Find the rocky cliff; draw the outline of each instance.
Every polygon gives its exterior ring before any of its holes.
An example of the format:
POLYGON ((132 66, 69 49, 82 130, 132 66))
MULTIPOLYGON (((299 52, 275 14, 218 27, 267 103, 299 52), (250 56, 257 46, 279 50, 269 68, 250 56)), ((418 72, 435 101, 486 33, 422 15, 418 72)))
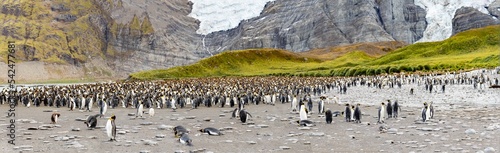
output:
POLYGON ((499 13, 500 6, 498 4, 495 8, 495 6, 490 6, 493 7, 487 10, 490 11, 490 15, 486 14, 485 14, 474 8, 470 7, 463 7, 457 10, 453 19, 453 35, 460 32, 475 28, 486 27, 484 26, 499 24, 500 22, 497 17, 498 17, 499 13))
POLYGON ((426 26, 425 17, 425 11, 421 8, 415 5, 413 0, 404 0, 372 1, 360 0, 348 1, 328 0, 312 1, 290 0, 277 0, 266 5, 260 16, 248 20, 242 21, 238 27, 230 30, 211 33, 204 38, 204 44, 203 49, 213 52, 220 52, 226 50, 267 47, 274 48, 280 48, 299 52, 321 47, 364 42, 395 41, 403 41, 408 43, 412 43, 421 38, 426 26))

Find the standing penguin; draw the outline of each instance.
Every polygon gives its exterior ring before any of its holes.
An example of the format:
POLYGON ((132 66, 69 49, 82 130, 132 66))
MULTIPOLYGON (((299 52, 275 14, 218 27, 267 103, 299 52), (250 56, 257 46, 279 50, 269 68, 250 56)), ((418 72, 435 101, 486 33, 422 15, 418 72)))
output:
POLYGON ((100 108, 100 113, 101 117, 100 115, 101 119, 105 114, 107 110, 107 102, 102 102, 100 108))
POLYGON ((300 107, 300 113, 299 111, 300 119, 301 120, 307 120, 307 112, 306 108, 303 103, 302 103, 300 107))
POLYGON ((360 104, 357 104, 357 105, 354 111, 354 117, 355 123, 361 123, 361 114, 362 116, 361 112, 360 107, 359 109, 360 104))
POLYGON ((148 113, 150 117, 153 117, 155 113, 154 109, 152 106, 150 109, 149 107, 149 112, 148 113))
POLYGON ((382 102, 380 108, 379 106, 378 115, 378 123, 385 123, 384 118, 385 120, 385 114, 387 113, 386 111, 386 107, 384 102, 382 102))
POLYGON ((326 122, 327 124, 331 124, 333 119, 333 115, 331 110, 328 109, 325 113, 326 122))
POLYGON ((111 139, 108 141, 116 141, 116 127, 115 122, 116 116, 114 115, 112 115, 107 122, 106 126, 106 130, 107 136, 111 139))
POLYGON ((139 102, 139 107, 137 107, 136 118, 140 116, 142 118, 144 112, 143 109, 144 106, 142 101, 139 102))
POLYGON ((355 106, 353 105, 351 105, 351 110, 350 108, 351 116, 350 114, 351 120, 352 121, 350 122, 355 121, 354 116, 355 111, 354 113, 355 106))
POLYGON ((429 105, 429 109, 430 109, 429 113, 430 115, 430 119, 433 119, 434 113, 433 102, 430 102, 429 105))
POLYGON ((296 112, 297 110, 297 105, 298 101, 296 96, 295 94, 291 103, 291 108, 292 112, 296 112))
POLYGON ((430 111, 429 106, 425 101, 424 104, 424 108, 422 110, 422 121, 425 122, 430 119, 430 111))
POLYGON ((392 108, 393 110, 393 108, 391 104, 390 100, 387 100, 386 111, 388 116, 386 117, 391 118, 392 118, 393 112, 392 108))
POLYGON ((393 105, 393 110, 392 108, 393 114, 392 113, 393 117, 393 118, 397 118, 398 116, 399 108, 398 101, 396 100, 393 105))
POLYGON ((344 112, 345 116, 346 122, 351 122, 351 111, 350 104, 346 103, 345 105, 346 107, 344 112))
POLYGON ((244 109, 239 112, 240 116, 240 119, 242 123, 246 123, 248 120, 248 116, 252 117, 250 113, 249 113, 245 110, 244 109))
POLYGON ((324 109, 324 99, 326 99, 322 96, 321 98, 320 96, 320 101, 318 103, 318 114, 323 114, 325 112, 324 109))
POLYGON ((60 114, 56 112, 52 114, 51 117, 52 124, 56 124, 58 120, 58 119, 60 116, 60 114))

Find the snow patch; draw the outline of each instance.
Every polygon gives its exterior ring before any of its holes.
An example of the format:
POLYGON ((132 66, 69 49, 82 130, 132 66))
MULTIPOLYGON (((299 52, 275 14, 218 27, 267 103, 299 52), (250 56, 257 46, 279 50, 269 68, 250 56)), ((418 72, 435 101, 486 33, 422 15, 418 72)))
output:
POLYGON ((486 14, 489 14, 488 10, 484 7, 486 7, 496 0, 415 0, 415 4, 425 9, 427 13, 426 16, 426 20, 428 24, 423 37, 418 42, 440 41, 449 38, 452 34, 452 20, 455 14, 456 10, 462 7, 473 7, 486 14))
POLYGON ((193 8, 191 13, 188 16, 198 19, 200 22, 200 27, 196 32, 199 34, 205 35, 215 31, 226 30, 237 27, 240 21, 248 19, 259 16, 264 7, 266 3, 273 0, 251 0, 253 1, 245 0, 190 0, 193 4, 193 8))

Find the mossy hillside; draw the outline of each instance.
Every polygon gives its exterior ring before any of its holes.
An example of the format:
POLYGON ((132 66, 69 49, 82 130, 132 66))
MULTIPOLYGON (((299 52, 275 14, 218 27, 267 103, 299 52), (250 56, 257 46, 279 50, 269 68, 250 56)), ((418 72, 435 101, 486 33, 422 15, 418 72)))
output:
POLYGON ((249 50, 224 52, 191 65, 176 67, 165 70, 157 70, 134 73, 129 76, 134 79, 158 79, 192 77, 229 76, 252 76, 275 75, 310 76, 341 76, 374 75, 388 73, 413 72, 448 71, 466 70, 480 68, 489 68, 500 66, 500 26, 496 25, 483 28, 466 31, 458 34, 446 40, 438 42, 416 43, 396 50, 380 57, 368 55, 365 51, 352 51, 337 58, 330 60, 321 60, 313 58, 307 58, 302 55, 297 54, 286 51, 279 50, 279 56, 257 56, 263 51, 268 51, 273 49, 255 49, 249 50), (290 60, 289 54, 298 60, 290 60), (234 53, 246 53, 243 55, 237 55, 234 53))
POLYGON ((277 49, 250 49, 248 50, 232 51, 224 52, 190 65, 174 67, 167 70, 159 70, 145 71, 132 74, 130 75, 134 78, 148 79, 165 78, 194 77, 223 76, 251 76, 266 75, 274 73, 294 73, 298 71, 307 71, 310 67, 315 66, 321 61, 313 58, 306 58, 294 53, 277 49))

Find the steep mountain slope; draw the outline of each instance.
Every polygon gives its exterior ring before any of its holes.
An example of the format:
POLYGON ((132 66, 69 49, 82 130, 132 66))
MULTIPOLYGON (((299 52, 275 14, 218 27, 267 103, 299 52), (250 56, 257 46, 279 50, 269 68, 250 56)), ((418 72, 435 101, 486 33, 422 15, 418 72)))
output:
MULTIPOLYGON (((192 65, 176 67, 170 69, 139 72, 129 75, 133 79, 157 79, 191 77, 234 76, 277 75, 312 76, 338 76, 371 75, 385 73, 397 73, 402 71, 411 72, 418 71, 461 70, 473 68, 492 67, 500 66, 500 56, 498 53, 500 46, 500 25, 470 30, 458 34, 446 40, 437 42, 418 43, 407 46, 388 53, 380 57, 372 56, 366 53, 378 47, 368 48, 362 51, 356 50, 352 50, 333 59, 327 60, 322 60, 291 52, 282 50, 266 49, 257 49, 225 52, 203 60, 192 65)), ((342 48, 355 48, 363 45, 357 44, 350 46, 345 46, 342 48)), ((328 54, 328 52, 320 52, 323 54, 328 54)), ((331 52, 337 52, 333 48, 331 52)))

